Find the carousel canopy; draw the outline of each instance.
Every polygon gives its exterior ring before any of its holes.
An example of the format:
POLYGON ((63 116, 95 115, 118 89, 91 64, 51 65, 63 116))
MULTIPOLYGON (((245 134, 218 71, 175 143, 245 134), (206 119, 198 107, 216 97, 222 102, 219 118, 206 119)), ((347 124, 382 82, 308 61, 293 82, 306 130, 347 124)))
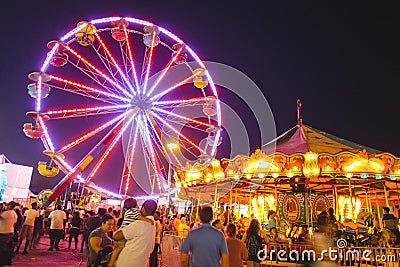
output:
POLYGON ((357 144, 303 124, 300 109, 300 104, 298 101, 298 121, 297 125, 263 146, 250 155, 238 155, 232 159, 213 160, 207 163, 188 164, 183 168, 177 168, 175 176, 176 184, 183 192, 197 198, 200 194, 215 198, 226 197, 230 191, 245 197, 250 194, 259 194, 313 191, 314 192, 333 193, 333 190, 343 194, 364 197, 370 194, 377 201, 386 199, 392 203, 400 203, 400 196, 398 190, 398 182, 400 182, 400 158, 389 153, 380 151, 369 147, 357 144))

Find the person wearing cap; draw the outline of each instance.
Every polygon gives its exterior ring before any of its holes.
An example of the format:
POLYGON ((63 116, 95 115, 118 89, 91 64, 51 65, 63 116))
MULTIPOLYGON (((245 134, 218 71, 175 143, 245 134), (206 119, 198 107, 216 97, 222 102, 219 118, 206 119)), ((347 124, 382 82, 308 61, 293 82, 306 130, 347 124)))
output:
POLYGON ((153 200, 149 199, 144 202, 141 208, 141 215, 144 216, 152 221, 152 223, 142 220, 137 220, 122 228, 116 231, 113 236, 116 241, 126 239, 127 241, 116 262, 116 267, 128 267, 132 266, 139 267, 144 267, 148 266, 149 257, 154 248, 156 232, 153 216, 157 208, 157 203, 153 200))
POLYGON ((0 266, 7 265, 11 265, 12 258, 13 254, 14 245, 13 240, 13 235, 14 229, 13 227, 17 220, 17 215, 13 209, 18 205, 16 202, 12 201, 5 205, 4 210, 0 210, 0 245, 1 243, 0 250, 0 266))

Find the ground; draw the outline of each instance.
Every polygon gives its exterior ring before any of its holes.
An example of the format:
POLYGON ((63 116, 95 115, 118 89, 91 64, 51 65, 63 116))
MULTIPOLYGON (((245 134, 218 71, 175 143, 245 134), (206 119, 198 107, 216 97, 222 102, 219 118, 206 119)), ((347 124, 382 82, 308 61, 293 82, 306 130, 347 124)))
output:
MULTIPOLYGON (((49 238, 46 234, 40 241, 38 245, 35 249, 30 250, 28 255, 15 255, 12 262, 12 266, 37 267, 55 267, 53 266, 62 267, 73 266, 82 267, 86 267, 86 256, 78 251, 68 249, 68 241, 61 241, 59 245, 61 251, 48 251, 49 245, 49 238)), ((80 242, 79 247, 80 249, 80 242)))

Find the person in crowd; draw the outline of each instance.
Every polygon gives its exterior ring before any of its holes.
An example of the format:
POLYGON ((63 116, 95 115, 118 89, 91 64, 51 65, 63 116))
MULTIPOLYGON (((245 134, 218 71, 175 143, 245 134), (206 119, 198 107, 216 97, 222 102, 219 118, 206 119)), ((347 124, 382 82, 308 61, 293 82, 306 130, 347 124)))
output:
POLYGON ((24 249, 22 253, 23 254, 28 254, 28 249, 33 238, 34 224, 36 218, 39 217, 38 206, 36 202, 32 202, 31 209, 26 210, 24 214, 24 222, 19 240, 15 253, 19 255, 19 249, 24 239, 26 240, 25 243, 24 249))
POLYGON ((247 230, 243 236, 242 239, 246 245, 246 248, 248 252, 248 256, 247 265, 249 267, 259 267, 261 261, 258 256, 258 252, 264 247, 262 247, 263 241, 268 244, 268 239, 264 231, 261 229, 259 221, 257 219, 253 219, 250 223, 250 224, 247 230))
POLYGON ((396 236, 396 238, 395 245, 399 245, 400 237, 400 233, 398 227, 398 219, 391 213, 390 212, 390 208, 388 207, 383 207, 384 215, 383 213, 382 222, 383 227, 389 230, 395 234, 396 236))
MULTIPOLYGON (((124 210, 124 217, 123 215, 120 229, 121 228, 125 227, 133 222, 137 220, 143 220, 153 224, 153 221, 141 215, 141 213, 138 207, 137 200, 133 198, 129 198, 124 201, 123 212, 124 210)), ((112 266, 114 265, 120 253, 124 247, 126 243, 126 240, 121 240, 116 242, 115 243, 114 250, 110 260, 109 265, 112 266)))
POLYGON ((328 215, 326 211, 324 209, 318 216, 317 220, 318 232, 325 233, 327 232, 328 228, 328 215))
POLYGON ((6 203, 0 211, 0 266, 10 265, 12 264, 12 260, 14 245, 13 239, 14 225, 17 221, 18 217, 14 209, 18 204, 13 201, 6 203))
POLYGON ((63 240, 65 222, 67 219, 66 213, 62 210, 62 206, 58 204, 57 203, 56 208, 56 209, 49 214, 50 226, 50 247, 47 251, 53 251, 53 248, 59 251, 59 243, 62 238, 63 240))
POLYGON ((181 222, 181 218, 184 217, 180 214, 177 214, 175 218, 173 220, 173 224, 174 230, 178 232, 179 230, 179 225, 181 222))
POLYGON ((212 226, 216 228, 222 232, 224 232, 224 226, 221 220, 220 219, 216 219, 212 224, 212 226))
POLYGON ((268 229, 270 233, 271 237, 271 241, 274 243, 276 242, 277 238, 277 215, 275 211, 274 210, 270 210, 268 216, 268 229))
POLYGON ((182 216, 181 221, 178 227, 178 236, 181 237, 185 237, 187 235, 188 231, 190 228, 187 224, 186 219, 187 218, 183 217, 182 216))
POLYGON ((137 220, 118 230, 114 234, 114 240, 119 241, 125 239, 127 241, 118 258, 116 263, 116 267, 131 267, 133 262, 135 267, 147 267, 149 257, 154 248, 154 239, 156 235, 156 228, 154 224, 154 218, 153 216, 157 208, 157 204, 153 199, 148 199, 143 204, 141 208, 141 215, 152 221, 152 223, 144 220, 137 220))
POLYGON ((172 221, 168 218, 166 218, 163 224, 163 232, 166 232, 173 231, 173 226, 172 221))
MULTIPOLYGON (((87 230, 84 233, 84 240, 87 245, 86 246, 86 251, 88 254, 88 239, 91 232, 95 229, 99 228, 101 225, 102 218, 106 213, 107 212, 106 209, 100 207, 98 210, 97 215, 93 215, 88 218, 86 222, 86 226, 85 226, 87 230)), ((83 243, 81 246, 81 253, 83 253, 83 243)))
POLYGON ((83 220, 84 219, 80 218, 80 213, 77 211, 75 211, 69 223, 70 227, 69 228, 69 234, 68 249, 72 248, 71 247, 72 239, 74 239, 75 243, 75 250, 77 250, 78 246, 78 237, 82 226, 83 220))
POLYGON ((212 207, 206 206, 201 208, 200 213, 200 217, 201 225, 198 227, 191 230, 183 241, 183 242, 180 248, 181 254, 181 266, 184 267, 192 266, 211 267, 221 267, 229 267, 229 259, 226 241, 222 232, 211 226, 210 223, 213 217, 213 212, 212 207), (190 260, 190 264, 189 266, 188 254, 191 253, 190 260))
MULTIPOLYGON (((83 253, 84 247, 86 243, 87 245, 88 234, 89 236, 87 225, 87 221, 90 215, 90 210, 88 213, 84 214, 83 218, 82 227, 82 231, 81 229, 82 234, 81 241, 81 247, 79 252, 82 253, 83 253)), ((94 213, 91 215, 94 216, 94 213)))
POLYGON ((41 237, 43 236, 44 232, 44 211, 43 209, 40 213, 39 211, 39 216, 35 219, 34 226, 33 234, 32 247, 35 249, 38 244, 41 237))
POLYGON ((108 266, 109 260, 111 256, 112 251, 113 247, 113 240, 109 237, 109 233, 114 225, 114 217, 108 214, 104 214, 101 219, 101 226, 93 230, 90 234, 88 240, 88 257, 87 266, 93 267, 104 266, 108 266))
POLYGON ((328 215, 327 219, 328 227, 328 233, 330 237, 334 237, 337 236, 338 232, 338 225, 336 217, 334 213, 334 210, 331 206, 328 210, 328 215))
POLYGON ((150 267, 158 267, 158 259, 157 255, 159 251, 161 241, 162 229, 162 225, 160 221, 161 212, 157 211, 154 214, 154 221, 156 229, 155 243, 154 248, 151 254, 150 253, 149 263, 150 267))
POLYGON ((13 238, 14 244, 18 244, 20 232, 21 232, 24 222, 24 217, 22 213, 21 209, 17 208, 20 206, 18 204, 14 210, 17 215, 17 221, 14 225, 14 234, 13 238))
POLYGON ((227 236, 226 241, 229 254, 229 267, 243 267, 243 261, 247 261, 248 257, 248 253, 245 245, 244 242, 236 238, 237 231, 236 228, 235 224, 231 223, 229 223, 226 228, 226 234, 227 236))

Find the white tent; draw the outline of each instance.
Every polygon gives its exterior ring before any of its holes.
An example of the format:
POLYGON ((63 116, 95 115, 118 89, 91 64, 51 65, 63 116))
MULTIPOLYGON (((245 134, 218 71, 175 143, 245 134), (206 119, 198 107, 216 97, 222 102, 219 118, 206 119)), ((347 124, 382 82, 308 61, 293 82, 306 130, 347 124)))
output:
POLYGON ((4 192, 2 201, 7 202, 16 199, 27 199, 30 193, 29 188, 33 171, 33 167, 20 165, 10 163, 6 163, 4 160, 0 162, 0 192, 1 194, 2 181, 6 180, 6 187, 4 192))

